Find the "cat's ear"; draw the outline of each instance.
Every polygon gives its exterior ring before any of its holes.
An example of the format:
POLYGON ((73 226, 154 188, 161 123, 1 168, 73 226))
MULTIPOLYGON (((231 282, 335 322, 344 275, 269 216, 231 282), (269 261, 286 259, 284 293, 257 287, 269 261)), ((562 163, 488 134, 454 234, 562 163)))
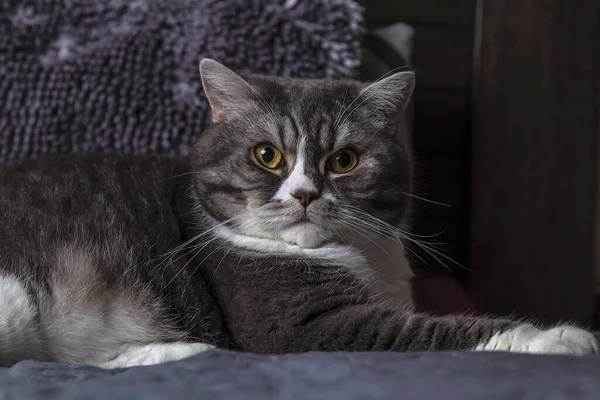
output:
POLYGON ((245 101, 252 101, 254 97, 253 89, 248 82, 238 74, 216 61, 211 59, 205 58, 200 63, 199 67, 203 88, 210 104, 212 111, 213 122, 218 122, 226 120, 230 114, 238 109, 243 105, 245 101))
POLYGON ((361 90, 360 96, 363 100, 365 105, 367 105, 388 122, 397 123, 409 102, 411 96, 415 85, 415 73, 411 71, 399 72, 370 84, 361 90))

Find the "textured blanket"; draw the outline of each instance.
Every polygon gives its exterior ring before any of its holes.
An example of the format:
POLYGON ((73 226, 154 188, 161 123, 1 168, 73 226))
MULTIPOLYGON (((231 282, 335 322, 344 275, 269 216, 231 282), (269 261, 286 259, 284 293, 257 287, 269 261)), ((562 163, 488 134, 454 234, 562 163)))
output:
POLYGON ((434 399, 455 400, 534 400, 596 400, 600 399, 600 357, 535 356, 504 353, 312 353, 271 357, 218 351, 211 351, 190 359, 170 364, 121 370, 106 371, 90 367, 69 367, 23 361, 10 369, 0 370, 0 400, 81 399, 97 400, 106 399, 158 399, 295 400, 328 399, 332 400, 373 399, 430 400, 434 399))
POLYGON ((204 57, 213 58, 233 68, 249 72, 300 77, 339 77, 351 75, 360 65, 360 37, 363 30, 362 9, 350 0, 0 0, 0 163, 44 153, 111 151, 130 153, 148 152, 175 155, 185 155, 194 136, 207 125, 209 113, 208 104, 202 92, 198 72, 198 61, 204 57))

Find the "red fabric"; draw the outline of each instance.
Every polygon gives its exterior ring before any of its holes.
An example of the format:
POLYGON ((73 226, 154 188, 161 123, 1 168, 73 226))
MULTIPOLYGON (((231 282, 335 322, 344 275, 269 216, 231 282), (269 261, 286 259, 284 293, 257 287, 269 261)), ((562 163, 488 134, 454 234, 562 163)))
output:
POLYGON ((432 274, 427 276, 417 277, 413 280, 413 297, 418 311, 428 312, 439 315, 456 314, 464 314, 471 315, 475 314, 475 306, 466 292, 455 279, 449 276, 440 274, 432 274))

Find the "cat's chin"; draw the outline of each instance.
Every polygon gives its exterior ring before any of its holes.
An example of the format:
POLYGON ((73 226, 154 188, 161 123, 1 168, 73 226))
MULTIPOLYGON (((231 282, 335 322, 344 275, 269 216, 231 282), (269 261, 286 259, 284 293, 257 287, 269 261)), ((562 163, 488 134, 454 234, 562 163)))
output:
POLYGON ((301 223, 285 229, 280 232, 281 239, 286 242, 298 245, 299 247, 306 248, 318 248, 331 238, 331 234, 327 231, 312 223, 301 223))

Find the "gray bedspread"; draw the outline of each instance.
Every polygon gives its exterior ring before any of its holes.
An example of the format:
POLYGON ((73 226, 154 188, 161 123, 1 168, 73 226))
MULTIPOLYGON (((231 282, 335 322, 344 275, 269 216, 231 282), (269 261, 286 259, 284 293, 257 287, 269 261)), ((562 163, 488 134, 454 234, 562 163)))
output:
POLYGON ((339 399, 401 399, 405 400, 532 399, 550 400, 567 399, 600 399, 600 357, 537 356, 502 353, 313 353, 279 356, 261 356, 221 351, 211 351, 183 361, 156 366, 107 371, 91 367, 70 367, 32 362, 22 362, 9 369, 0 370, 0 399, 178 399, 276 399, 280 400, 339 399))

